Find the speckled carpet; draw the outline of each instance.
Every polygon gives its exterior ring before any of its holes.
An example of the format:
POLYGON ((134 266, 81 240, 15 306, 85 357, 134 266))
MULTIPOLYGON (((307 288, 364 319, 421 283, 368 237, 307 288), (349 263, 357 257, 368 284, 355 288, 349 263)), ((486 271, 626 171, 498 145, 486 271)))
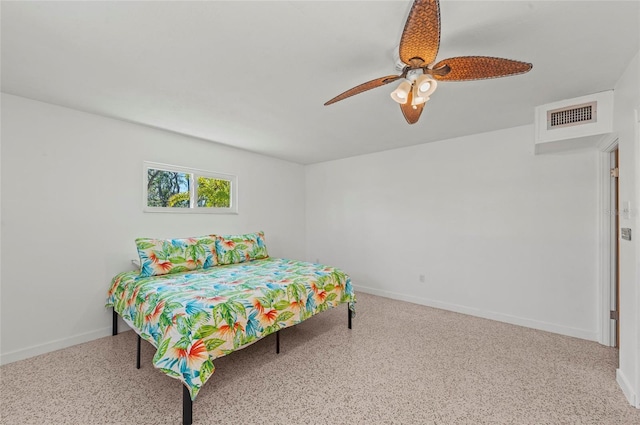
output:
MULTIPOLYGON (((322 313, 297 326, 281 331, 281 353, 275 354, 275 335, 216 361, 216 371, 193 404, 194 424, 622 424, 640 424, 640 412, 629 405, 615 382, 617 351, 596 343, 360 293, 352 331, 347 329, 346 306, 322 313)), ((152 367, 153 346, 143 341, 141 370, 135 368, 136 335, 132 331, 108 337, 0 367, 0 419, 3 424, 181 424, 182 384, 152 367)))

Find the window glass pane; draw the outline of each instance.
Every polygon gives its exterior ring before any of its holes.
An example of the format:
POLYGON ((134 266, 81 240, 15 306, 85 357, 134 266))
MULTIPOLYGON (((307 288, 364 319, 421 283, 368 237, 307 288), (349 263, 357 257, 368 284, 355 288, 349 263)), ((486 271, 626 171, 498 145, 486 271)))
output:
POLYGON ((143 211, 148 212, 232 214, 238 214, 237 176, 233 175, 189 168, 188 167, 143 161, 144 172, 143 195, 143 211))
POLYGON ((228 180, 203 177, 198 177, 197 193, 198 197, 197 204, 200 207, 227 208, 231 207, 231 182, 228 180))
POLYGON ((179 172, 148 168, 147 178, 147 207, 156 207, 189 208, 190 201, 189 196, 190 174, 179 172))

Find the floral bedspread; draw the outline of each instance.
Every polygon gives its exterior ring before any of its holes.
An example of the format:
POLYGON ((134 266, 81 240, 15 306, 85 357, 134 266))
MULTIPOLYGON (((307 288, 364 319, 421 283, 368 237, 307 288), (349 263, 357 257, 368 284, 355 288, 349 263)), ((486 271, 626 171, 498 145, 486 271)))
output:
POLYGON ((188 388, 193 399, 215 369, 213 360, 242 348, 277 330, 300 323, 313 315, 346 302, 353 311, 355 296, 350 279, 345 273, 335 268, 323 265, 284 259, 268 258, 245 263, 217 266, 203 270, 149 277, 140 277, 137 271, 123 272, 113 278, 106 306, 111 307, 143 338, 155 346, 157 350, 153 360, 153 365, 168 375, 181 380, 188 388))

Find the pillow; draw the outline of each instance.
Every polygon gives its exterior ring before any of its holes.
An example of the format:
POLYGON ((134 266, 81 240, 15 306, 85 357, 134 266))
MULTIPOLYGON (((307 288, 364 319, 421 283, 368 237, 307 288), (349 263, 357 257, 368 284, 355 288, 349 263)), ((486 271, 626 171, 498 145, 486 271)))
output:
POLYGON ((135 240, 140 260, 140 276, 144 277, 161 275, 209 268, 218 264, 215 246, 215 235, 178 239, 161 239, 139 238, 135 240))
POLYGON ((219 264, 229 264, 240 263, 269 257, 268 256, 267 249, 264 236, 264 232, 261 231, 256 233, 217 236, 215 244, 219 264))

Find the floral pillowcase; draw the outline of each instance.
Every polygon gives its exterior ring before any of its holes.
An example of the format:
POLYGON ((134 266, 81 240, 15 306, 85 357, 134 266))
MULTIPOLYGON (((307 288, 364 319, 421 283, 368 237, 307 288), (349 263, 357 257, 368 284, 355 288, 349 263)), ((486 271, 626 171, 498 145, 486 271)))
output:
POLYGON ((217 252, 217 256, 219 264, 232 264, 245 262, 260 259, 267 258, 268 254, 263 231, 255 233, 232 235, 216 236, 215 247, 217 252))
POLYGON ((135 240, 140 260, 140 276, 144 277, 162 275, 208 268, 218 265, 218 260, 216 250, 216 235, 178 239, 161 239, 139 238, 135 240))

